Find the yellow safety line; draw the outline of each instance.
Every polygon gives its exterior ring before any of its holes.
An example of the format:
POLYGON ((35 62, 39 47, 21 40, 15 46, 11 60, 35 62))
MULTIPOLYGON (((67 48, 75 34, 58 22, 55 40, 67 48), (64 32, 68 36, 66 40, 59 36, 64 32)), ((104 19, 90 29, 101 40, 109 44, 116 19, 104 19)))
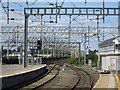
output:
POLYGON ((117 81, 118 86, 118 90, 120 90, 120 81, 117 75, 115 75, 115 77, 117 81))

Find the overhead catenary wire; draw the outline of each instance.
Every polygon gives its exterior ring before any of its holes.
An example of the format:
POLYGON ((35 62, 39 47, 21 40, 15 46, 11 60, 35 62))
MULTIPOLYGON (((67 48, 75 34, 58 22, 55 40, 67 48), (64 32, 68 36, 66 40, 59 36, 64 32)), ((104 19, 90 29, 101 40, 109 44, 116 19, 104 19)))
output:
POLYGON ((33 5, 39 0, 35 0, 32 4, 33 5))
POLYGON ((54 4, 46 0, 44 0, 48 3, 50 4, 48 5, 55 6, 54 4))
POLYGON ((16 3, 18 2, 10 2, 18 5, 19 5, 19 6, 24 8, 26 6, 16 3))
POLYGON ((63 0, 60 6, 61 7, 62 7, 65 1, 66 0, 63 0))
POLYGON ((1 0, 1 2, 0 2, 4 11, 6 14, 7 16, 7 10, 5 9, 6 7, 5 8, 2 2, 3 1, 1 0))
POLYGON ((85 4, 87 4, 87 0, 85 0, 85 4))
POLYGON ((72 5, 77 8, 75 4, 69 0, 72 5))
POLYGON ((26 0, 26 4, 28 8, 29 7, 29 3, 28 0, 26 0))

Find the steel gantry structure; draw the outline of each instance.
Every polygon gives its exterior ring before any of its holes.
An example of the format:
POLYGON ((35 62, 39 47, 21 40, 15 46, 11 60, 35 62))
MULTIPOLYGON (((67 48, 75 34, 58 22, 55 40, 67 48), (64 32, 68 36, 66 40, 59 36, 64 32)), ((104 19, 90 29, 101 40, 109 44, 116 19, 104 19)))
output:
MULTIPOLYGON (((80 16, 81 15, 96 15, 97 17, 97 18, 102 15, 104 17, 105 15, 108 16, 112 15, 117 16, 119 16, 120 14, 119 9, 120 11, 120 8, 104 8, 106 7, 100 8, 92 8, 90 7, 86 8, 76 7, 78 8, 74 7, 61 7, 57 6, 57 2, 56 5, 56 7, 47 7, 31 8, 24 8, 25 20, 24 40, 25 40, 24 49, 25 49, 24 52, 25 53, 24 57, 24 61, 25 67, 27 66, 26 62, 27 58, 27 54, 28 40, 28 19, 30 15, 41 15, 41 17, 44 15, 55 15, 56 17, 56 21, 55 21, 57 24, 57 19, 58 15, 66 15, 70 16, 70 20, 68 34, 68 44, 70 43, 71 35, 71 16, 76 15, 80 16)), ((98 46, 98 66, 99 64, 100 59, 99 54, 99 45, 100 41, 99 34, 100 30, 98 29, 99 27, 99 23, 97 23, 97 30, 98 46)), ((85 59, 84 62, 86 62, 85 59)))
MULTIPOLYGON (((28 40, 30 42, 30 46, 32 46, 32 41, 35 45, 37 40, 38 39, 42 37, 41 33, 42 33, 44 37, 42 38, 44 38, 43 42, 44 44, 47 43, 52 43, 53 41, 53 44, 56 38, 56 42, 63 42, 67 44, 68 35, 69 29, 69 27, 63 26, 43 26, 45 27, 41 26, 29 26, 28 31, 29 31, 28 40)), ((1 32, 0 32, 2 40, 1 41, 1 45, 2 43, 4 47, 8 47, 7 46, 8 41, 7 43, 8 39, 9 41, 10 46, 14 46, 13 45, 18 43, 18 46, 22 45, 23 47, 24 39, 24 27, 20 26, 19 27, 13 26, 2 26, 1 28, 0 26, 1 32), (7 38, 4 38, 5 37, 7 38)), ((82 37, 85 33, 88 37, 88 33, 92 38, 92 36, 97 35, 97 27, 89 27, 89 31, 88 32, 88 27, 71 27, 71 30, 70 35, 71 33, 71 38, 72 38, 70 42, 73 43, 78 41, 76 39, 82 38, 82 37)), ((118 34, 118 27, 99 27, 100 32, 99 33, 99 34, 102 38, 103 33, 105 35, 111 34, 114 34, 116 37, 118 34)), ((44 46, 46 48, 47 46, 48 45, 44 46)))
MULTIPOLYGON (((43 38, 43 49, 47 49, 48 50, 50 49, 54 51, 55 49, 59 51, 59 50, 63 51, 66 50, 67 52, 68 44, 68 40, 69 34, 68 36, 69 31, 69 27, 65 26, 29 26, 28 29, 29 32, 28 37, 28 45, 29 49, 36 49, 37 45, 36 44, 38 43, 36 43, 38 39, 43 38)), ((24 46, 24 27, 20 26, 3 26, 1 27, 1 32, 0 32, 2 40, 1 41, 2 46, 6 47, 7 49, 9 46, 9 49, 15 46, 16 47, 20 46, 24 46)), ((79 42, 82 42, 83 35, 87 34, 86 35, 86 36, 93 37, 95 35, 97 35, 97 27, 71 27, 71 33, 70 31, 71 36, 69 49, 70 48, 75 48, 75 47, 79 48, 79 42), (88 30, 89 28, 89 32, 88 30)), ((99 33, 99 34, 101 38, 104 33, 104 35, 113 34, 116 36, 117 36, 118 32, 118 27, 99 27, 100 32, 99 33)))
MULTIPOLYGON (((32 7, 24 8, 25 24, 25 26, 4 26, 0 27, 1 29, 0 34, 1 32, 1 40, 2 46, 6 47, 10 47, 9 48, 14 46, 18 47, 19 46, 24 46, 24 67, 28 66, 27 65, 27 53, 28 47, 31 48, 36 47, 36 41, 41 38, 42 38, 43 44, 43 48, 45 49, 51 48, 55 50, 56 49, 60 49, 65 50, 65 47, 68 51, 68 48, 77 47, 79 47, 79 39, 84 37, 84 45, 85 45, 84 49, 86 50, 86 40, 88 36, 88 38, 90 37, 96 36, 98 40, 98 47, 99 45, 101 36, 107 34, 114 34, 117 36, 119 35, 118 31, 120 31, 119 26, 120 28, 120 25, 117 26, 119 27, 100 27, 99 24, 99 17, 102 16, 103 16, 103 24, 105 20, 105 16, 119 16, 120 18, 120 7, 116 8, 106 8, 104 4, 104 0, 103 1, 103 6, 102 8, 98 7, 76 7, 73 5, 75 7, 68 7, 58 6, 57 0, 56 1, 55 7, 53 4, 53 7, 32 7), (80 17, 81 15, 90 16, 92 15, 97 17, 96 19, 97 23, 96 21, 97 26, 95 27, 72 27, 72 16, 76 16, 80 17), (55 16, 55 22, 56 24, 58 21, 58 16, 69 16, 69 26, 44 26, 42 20, 44 17, 42 16, 55 16), (29 26, 29 16, 35 16, 37 15, 41 16, 41 25, 35 26, 29 26)), ((9 17, 9 13, 10 11, 14 11, 14 9, 9 9, 9 3, 8 1, 7 10, 8 11, 7 18, 8 19, 7 22, 9 23, 10 18, 9 17)), ((99 53, 99 46, 98 48, 98 55, 99 53)), ((54 23, 54 21, 49 21, 53 23, 54 23)), ((89 43, 89 39, 88 39, 88 43, 89 43)), ((84 61, 85 62, 86 62, 85 58, 84 61)), ((97 58, 100 59, 100 57, 97 58)), ((99 62, 98 63, 99 65, 99 62)))

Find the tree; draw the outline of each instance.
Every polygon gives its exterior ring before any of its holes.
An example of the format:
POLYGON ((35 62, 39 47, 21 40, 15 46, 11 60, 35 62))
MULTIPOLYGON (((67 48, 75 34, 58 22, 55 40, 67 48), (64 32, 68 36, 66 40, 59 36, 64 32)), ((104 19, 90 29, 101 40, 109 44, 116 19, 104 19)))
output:
POLYGON ((3 49, 5 50, 2 50, 2 56, 6 56, 7 52, 7 49, 3 49))
POLYGON ((96 66, 97 64, 98 56, 97 56, 95 51, 93 51, 89 50, 89 54, 87 56, 87 62, 90 58, 92 61, 92 66, 96 66))

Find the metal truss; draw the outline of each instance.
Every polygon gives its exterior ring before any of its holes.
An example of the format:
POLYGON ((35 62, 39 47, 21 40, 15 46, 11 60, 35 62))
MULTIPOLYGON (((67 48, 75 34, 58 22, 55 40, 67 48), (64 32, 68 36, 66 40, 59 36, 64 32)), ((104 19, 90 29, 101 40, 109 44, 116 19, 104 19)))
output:
POLYGON ((74 7, 56 7, 58 8, 52 7, 41 7, 37 8, 25 8, 24 10, 25 12, 23 13, 30 15, 57 15, 55 14, 60 15, 119 15, 119 8, 89 8, 91 7, 86 8, 76 7, 78 8, 74 7))
MULTIPOLYGON (((70 45, 71 48, 76 47, 78 47, 80 42, 83 42, 81 41, 82 39, 84 34, 88 35, 87 36, 87 37, 91 37, 97 35, 97 28, 95 27, 71 27, 71 31, 69 32, 69 27, 65 27, 55 26, 56 27, 50 26, 43 26, 45 27, 39 26, 29 26, 28 31, 29 32, 28 37, 29 48, 36 48, 37 40, 41 38, 43 39, 43 49, 50 48, 55 48, 56 46, 56 49, 62 49, 63 47, 66 48, 68 43, 69 33, 70 33, 71 34, 70 45), (78 38, 79 40, 79 41, 78 43, 78 38)), ((0 33, 1 35, 1 45, 5 47, 9 46, 7 45, 12 46, 10 47, 16 46, 14 47, 23 46, 24 42, 24 27, 7 26, 3 27, 0 27, 1 29, 0 33)), ((113 34, 116 36, 117 36, 118 32, 118 28, 116 27, 99 27, 99 31, 100 31, 99 33, 102 37, 103 33, 104 35, 113 34)))
MULTIPOLYGON (((97 17, 98 18, 99 18, 99 16, 103 15, 103 19, 104 17, 104 15, 108 15, 111 16, 109 15, 119 16, 120 14, 119 12, 120 8, 89 8, 91 7, 86 8, 76 7, 78 8, 72 7, 58 7, 56 3, 56 7, 48 7, 50 8, 46 7, 32 8, 24 8, 25 20, 25 27, 24 36, 25 34, 24 39, 25 41, 24 46, 25 50, 24 50, 25 52, 24 59, 27 60, 27 55, 28 39, 28 31, 29 33, 28 26, 28 19, 30 15, 41 15, 41 19, 42 21, 42 16, 45 15, 55 15, 56 17, 56 21, 55 21, 57 24, 57 16, 60 15, 69 15, 70 17, 69 17, 70 19, 69 24, 69 28, 66 29, 66 30, 68 29, 68 48, 70 48, 71 34, 72 30, 71 27, 71 16, 74 15, 96 15, 97 17)), ((98 19, 97 18, 97 30, 98 46, 99 46, 100 40, 99 36, 100 36, 99 34, 100 30, 98 29, 99 25, 98 19)), ((26 65, 27 62, 25 60, 24 64, 26 68, 27 63, 26 65)), ((98 48, 98 54, 99 52, 99 47, 98 48)), ((83 31, 84 33, 84 29, 82 29, 83 31)), ((86 62, 85 60, 84 62, 86 62)), ((99 54, 98 55, 99 57, 99 54)))

